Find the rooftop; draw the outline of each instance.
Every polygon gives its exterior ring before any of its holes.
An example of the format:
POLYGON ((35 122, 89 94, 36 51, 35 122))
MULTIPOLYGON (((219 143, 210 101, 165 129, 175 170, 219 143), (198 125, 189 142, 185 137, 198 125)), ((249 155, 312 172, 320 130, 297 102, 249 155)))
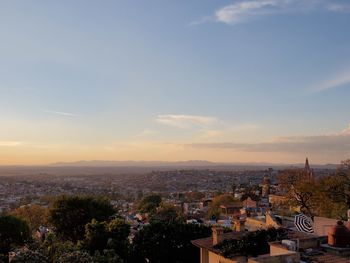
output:
MULTIPOLYGON (((221 251, 218 249, 214 248, 213 243, 213 238, 211 237, 207 237, 209 238, 204 238, 193 240, 191 241, 193 245, 207 249, 215 253, 219 253, 221 251)), ((232 239, 240 239, 244 233, 240 232, 229 232, 223 234, 223 239, 227 240, 232 239)))
POLYGON ((350 257, 342 257, 328 253, 320 252, 319 254, 315 255, 308 256, 304 255, 303 258, 303 259, 308 261, 306 262, 315 263, 350 263, 350 257))

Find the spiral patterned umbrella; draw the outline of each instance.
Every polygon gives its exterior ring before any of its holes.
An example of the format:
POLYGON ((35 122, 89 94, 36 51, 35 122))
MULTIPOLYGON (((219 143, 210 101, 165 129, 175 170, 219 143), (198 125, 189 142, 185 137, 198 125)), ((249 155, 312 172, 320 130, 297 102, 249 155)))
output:
POLYGON ((302 232, 309 233, 314 233, 313 224, 311 218, 303 214, 297 214, 294 219, 294 223, 297 229, 302 232))

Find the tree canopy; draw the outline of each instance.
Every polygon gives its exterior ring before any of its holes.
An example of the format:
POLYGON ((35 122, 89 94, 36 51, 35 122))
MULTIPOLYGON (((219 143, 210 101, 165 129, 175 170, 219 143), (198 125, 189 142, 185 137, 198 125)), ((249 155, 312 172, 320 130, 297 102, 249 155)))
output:
POLYGON ((49 221, 55 228, 60 237, 75 242, 84 238, 86 224, 91 222, 92 218, 98 221, 108 221, 115 213, 115 211, 110 203, 107 199, 77 196, 61 196, 55 200, 49 214, 49 221))
POLYGON ((208 213, 208 217, 218 219, 220 214, 220 205, 228 205, 234 203, 232 202, 240 201, 236 199, 230 194, 223 194, 216 196, 213 200, 213 201, 210 205, 210 207, 208 213))
POLYGON ((231 239, 225 240, 221 243, 215 246, 215 248, 220 249, 220 253, 224 256, 229 258, 238 255, 248 256, 250 255, 255 257, 259 255, 266 254, 270 253, 270 247, 268 243, 274 241, 281 240, 286 237, 286 233, 284 229, 280 228, 280 229, 270 228, 266 230, 258 230, 253 232, 249 232, 241 238, 237 239, 231 239))
POLYGON ((146 258, 151 263, 161 263, 165 262, 170 263, 195 262, 199 262, 199 256, 198 249, 190 243, 191 240, 211 236, 211 229, 208 227, 191 224, 187 224, 176 222, 169 223, 161 222, 156 222, 146 226, 135 235, 131 252, 132 256, 131 262, 140 263, 146 262, 146 258))
POLYGON ((157 194, 150 194, 152 195, 145 196, 141 201, 139 205, 139 210, 144 213, 155 213, 157 208, 161 204, 162 200, 161 196, 157 194))
POLYGON ((48 209, 43 207, 39 205, 33 204, 35 205, 27 205, 16 209, 11 213, 14 215, 25 220, 30 228, 31 231, 36 231, 39 227, 40 226, 47 226, 48 222, 48 209))
POLYGON ((315 187, 318 181, 314 182, 310 182, 305 180, 304 173, 304 169, 288 169, 281 172, 278 177, 279 183, 282 188, 286 193, 286 194, 289 199, 289 205, 299 207, 300 211, 309 216, 312 217, 315 215, 317 206, 318 194, 319 188, 315 187))
POLYGON ((152 221, 172 222, 178 221, 179 222, 184 222, 184 220, 185 218, 180 209, 172 205, 168 204, 162 204, 161 207, 158 208, 156 212, 151 218, 152 221))
POLYGON ((28 226, 26 222, 22 219, 16 217, 12 215, 0 215, 0 254, 6 254, 12 249, 18 246, 24 245, 30 238, 30 231, 28 226))
POLYGON ((92 254, 96 252, 102 253, 106 249, 113 249, 121 258, 126 258, 128 251, 128 237, 130 233, 130 226, 119 219, 115 219, 109 222, 99 222, 93 219, 92 222, 87 224, 85 228, 85 238, 82 242, 83 247, 90 251, 92 254))

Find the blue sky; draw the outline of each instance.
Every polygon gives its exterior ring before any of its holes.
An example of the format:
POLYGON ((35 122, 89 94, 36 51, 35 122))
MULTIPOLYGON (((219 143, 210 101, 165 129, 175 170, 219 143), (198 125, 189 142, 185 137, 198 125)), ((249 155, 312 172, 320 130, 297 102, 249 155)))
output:
POLYGON ((172 160, 203 159, 215 161, 298 162, 308 155, 310 159, 320 163, 339 161, 350 157, 350 102, 350 5, 349 1, 307 0, 265 0, 187 1, 4 1, 0 2, 0 94, 0 119, 2 126, 0 133, 0 163, 45 163, 86 159, 133 160, 172 160))

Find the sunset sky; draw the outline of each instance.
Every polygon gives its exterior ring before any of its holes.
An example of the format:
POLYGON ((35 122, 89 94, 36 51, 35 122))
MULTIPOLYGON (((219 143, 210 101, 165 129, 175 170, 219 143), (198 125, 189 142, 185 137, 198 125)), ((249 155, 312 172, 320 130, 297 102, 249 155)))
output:
POLYGON ((350 157, 350 0, 210 0, 138 1, 130 0, 78 1, 25 1, 9 0, 0 2, 0 164, 44 164, 63 161, 94 160, 204 160, 222 162, 259 162, 288 163, 303 162, 307 155, 312 163, 335 163, 350 157))

